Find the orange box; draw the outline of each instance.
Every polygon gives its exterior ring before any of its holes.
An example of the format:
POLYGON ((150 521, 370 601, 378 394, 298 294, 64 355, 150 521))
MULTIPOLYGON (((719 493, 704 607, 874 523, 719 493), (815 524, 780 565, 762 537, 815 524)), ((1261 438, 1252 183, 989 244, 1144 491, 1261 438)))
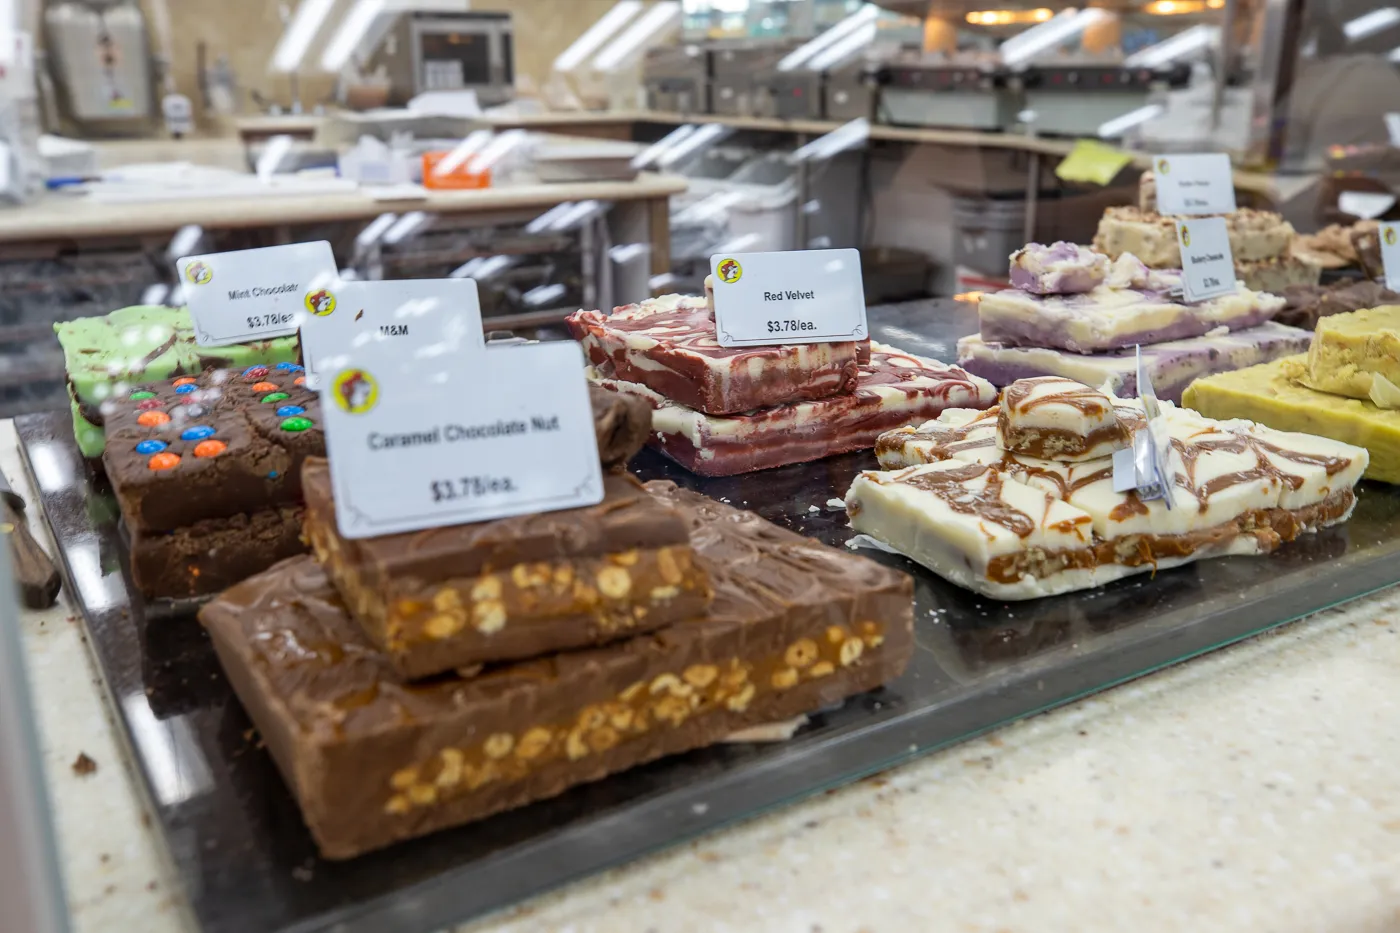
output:
POLYGON ((422 159, 423 183, 424 188, 439 190, 456 190, 477 189, 489 187, 491 183, 491 173, 489 169, 478 173, 468 171, 466 166, 471 162, 470 158, 449 172, 439 175, 435 170, 438 164, 451 154, 445 150, 423 153, 422 159))

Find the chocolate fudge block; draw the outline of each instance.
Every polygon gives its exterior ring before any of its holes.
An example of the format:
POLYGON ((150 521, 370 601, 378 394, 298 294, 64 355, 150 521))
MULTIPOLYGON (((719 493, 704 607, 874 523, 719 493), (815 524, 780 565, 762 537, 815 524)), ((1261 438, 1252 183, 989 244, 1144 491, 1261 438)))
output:
POLYGON ((651 415, 649 406, 638 400, 626 398, 590 385, 589 391, 595 426, 595 433, 601 464, 605 470, 622 470, 626 464, 644 445, 650 432, 651 415))
POLYGON ((133 385, 199 373, 210 368, 244 369, 250 366, 296 362, 299 348, 294 336, 221 347, 202 347, 196 341, 190 316, 186 309, 157 306, 137 306, 116 310, 107 315, 57 323, 53 326, 64 353, 70 392, 75 404, 75 433, 84 457, 99 458, 103 451, 104 403, 129 391, 133 385))
POLYGON ((577 311, 566 320, 572 335, 581 342, 593 365, 611 364, 619 378, 640 384, 683 405, 708 414, 731 414, 789 402, 817 399, 852 392, 856 381, 858 348, 855 342, 735 348, 723 348, 717 341, 714 315, 703 298, 671 295, 616 309, 610 316, 599 311, 577 311))
POLYGON ((273 367, 255 366, 242 371, 215 370, 162 383, 137 386, 111 405, 107 420, 108 446, 103 458, 127 525, 131 531, 169 531, 209 519, 221 519, 283 506, 297 506, 301 503, 300 466, 305 457, 326 452, 318 396, 306 388, 300 367, 286 362, 273 367))
POLYGON ((324 857, 345 858, 542 799, 657 758, 713 744, 739 729, 810 712, 879 686, 902 673, 912 654, 912 580, 899 572, 793 534, 759 518, 665 483, 647 484, 655 501, 683 512, 701 562, 714 581, 716 598, 708 613, 688 623, 608 646, 498 667, 470 680, 452 676, 406 685, 355 623, 321 569, 310 557, 291 560, 222 594, 200 612, 231 682, 285 777, 324 857))
POLYGON ((605 474, 603 502, 595 506, 365 539, 345 539, 338 533, 329 464, 320 458, 307 461, 302 476, 307 499, 306 533, 318 557, 368 635, 402 678, 424 677, 484 662, 513 660, 603 643, 689 619, 702 613, 712 596, 706 574, 695 562, 683 515, 647 495, 638 481, 629 474, 605 474))
POLYGON ((679 404, 639 384, 620 379, 606 367, 590 367, 588 378, 609 391, 644 400, 653 407, 651 445, 692 472, 707 476, 726 476, 808 461, 871 447, 881 432, 932 418, 950 408, 986 409, 997 400, 992 384, 959 368, 871 342, 869 363, 862 364, 854 393, 789 404, 727 417, 707 415, 679 404))
POLYGON ((130 561, 133 581, 146 598, 178 599, 196 598, 215 594, 287 558, 306 553, 307 548, 301 537, 301 509, 282 507, 229 518, 204 520, 173 531, 134 531, 130 539, 130 561))

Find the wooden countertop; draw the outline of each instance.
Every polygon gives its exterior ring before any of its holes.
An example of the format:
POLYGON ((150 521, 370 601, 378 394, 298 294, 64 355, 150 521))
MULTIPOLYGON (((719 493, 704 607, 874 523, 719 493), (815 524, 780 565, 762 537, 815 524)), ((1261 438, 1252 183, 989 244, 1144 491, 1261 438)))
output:
POLYGON ((50 195, 26 206, 0 210, 0 242, 11 242, 140 235, 172 232, 192 223, 213 229, 243 228, 343 221, 369 220, 386 212, 479 213, 525 209, 545 209, 571 200, 638 201, 664 198, 685 191, 686 183, 683 178, 642 173, 635 181, 508 185, 478 190, 429 192, 425 199, 395 201, 377 200, 364 190, 241 199, 234 197, 177 200, 137 203, 99 203, 74 195, 50 195))

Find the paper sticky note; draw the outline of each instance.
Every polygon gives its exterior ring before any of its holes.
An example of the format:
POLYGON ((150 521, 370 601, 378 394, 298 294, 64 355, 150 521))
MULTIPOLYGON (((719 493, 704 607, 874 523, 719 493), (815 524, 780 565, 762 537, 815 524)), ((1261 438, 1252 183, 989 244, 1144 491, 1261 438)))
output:
POLYGON ((1132 156, 1121 150, 1091 139, 1082 139, 1076 142, 1072 150, 1060 163, 1055 172, 1057 177, 1067 182, 1084 182, 1102 185, 1110 183, 1124 167, 1132 161, 1132 156))

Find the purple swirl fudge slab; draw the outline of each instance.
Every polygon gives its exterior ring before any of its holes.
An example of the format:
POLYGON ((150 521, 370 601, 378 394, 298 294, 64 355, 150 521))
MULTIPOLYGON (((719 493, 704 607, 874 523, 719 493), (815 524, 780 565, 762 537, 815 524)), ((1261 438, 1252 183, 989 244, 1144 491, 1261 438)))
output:
POLYGON ((1089 292, 1103 283, 1109 271, 1109 259, 1085 247, 1062 241, 1047 246, 1037 243, 1029 244, 1011 255, 1009 274, 1010 282, 1014 287, 1035 295, 1074 294, 1089 292))
POLYGON ((1196 337, 1224 326, 1233 332, 1266 323, 1284 306, 1284 299, 1265 293, 1257 293, 1239 285, 1236 292, 1190 306, 1164 292, 1102 286, 1084 294, 1040 297, 1014 289, 985 294, 979 302, 980 334, 985 341, 1010 346, 1047 347, 1087 353, 1196 337))
MULTIPOLYGON (((1304 352, 1311 342, 1310 332, 1270 321, 1245 330, 1142 346, 1143 361, 1159 398, 1179 402, 1187 386, 1198 378, 1243 368, 1304 352)), ((1097 387, 1106 386, 1114 395, 1128 399, 1138 394, 1135 350, 1131 348, 1088 354, 1074 353, 1052 348, 1004 346, 973 334, 958 341, 959 366, 1003 388, 1019 379, 1042 376, 1060 376, 1097 387)))

